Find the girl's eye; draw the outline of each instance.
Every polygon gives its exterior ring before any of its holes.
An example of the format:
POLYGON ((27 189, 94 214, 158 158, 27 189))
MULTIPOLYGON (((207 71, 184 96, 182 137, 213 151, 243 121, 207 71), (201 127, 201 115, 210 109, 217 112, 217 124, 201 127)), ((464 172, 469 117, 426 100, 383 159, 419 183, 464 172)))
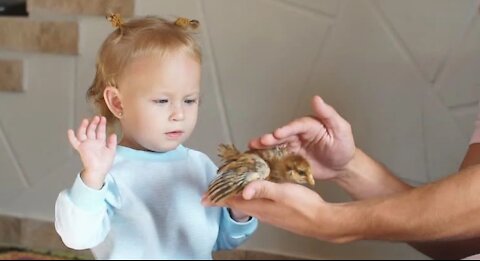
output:
POLYGON ((195 99, 187 99, 186 98, 185 103, 189 104, 193 104, 197 103, 197 100, 195 99))
POLYGON ((159 100, 154 100, 155 103, 160 103, 161 104, 168 103, 168 99, 157 99, 159 100))

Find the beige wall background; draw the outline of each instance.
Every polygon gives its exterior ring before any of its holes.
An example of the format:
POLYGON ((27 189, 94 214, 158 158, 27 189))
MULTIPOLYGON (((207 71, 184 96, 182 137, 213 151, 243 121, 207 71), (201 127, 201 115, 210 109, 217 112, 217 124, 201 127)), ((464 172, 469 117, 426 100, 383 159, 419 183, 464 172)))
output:
MULTIPOLYGON (((442 178, 456 170, 468 145, 476 113, 480 87, 480 25, 477 0, 247 0, 243 1, 223 0, 136 0, 134 15, 154 14, 174 19, 178 15, 198 19, 201 23, 199 34, 203 48, 203 100, 199 122, 196 132, 187 145, 206 152, 217 162, 216 147, 221 142, 233 142, 244 150, 249 139, 272 130, 296 117, 310 113, 309 103, 312 94, 318 94, 331 104, 352 124, 357 145, 393 170, 398 176, 411 183, 420 184, 442 178)), ((20 93, 0 92, 0 213, 53 221, 55 199, 60 191, 70 186, 81 167, 78 156, 71 150, 66 137, 66 130, 77 126, 81 119, 92 113, 85 101, 85 93, 93 77, 96 51, 102 40, 113 28, 100 16, 82 16, 71 19, 78 23, 79 35, 78 55, 23 54, 1 51, 0 58, 21 57, 24 62, 24 91, 20 93)), ((415 259, 426 258, 402 243, 369 242, 335 245, 297 236, 262 224, 256 234, 242 248, 315 258, 356 259, 415 259)), ((330 202, 350 199, 330 183, 320 183, 317 188, 330 202)))

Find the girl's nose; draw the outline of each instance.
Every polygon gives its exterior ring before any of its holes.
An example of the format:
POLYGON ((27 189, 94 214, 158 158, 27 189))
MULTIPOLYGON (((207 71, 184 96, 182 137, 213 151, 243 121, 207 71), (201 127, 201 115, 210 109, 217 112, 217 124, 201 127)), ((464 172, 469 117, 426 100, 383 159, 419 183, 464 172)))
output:
POLYGON ((180 121, 184 120, 185 116, 184 117, 184 112, 182 106, 175 106, 170 116, 170 120, 175 121, 180 121))

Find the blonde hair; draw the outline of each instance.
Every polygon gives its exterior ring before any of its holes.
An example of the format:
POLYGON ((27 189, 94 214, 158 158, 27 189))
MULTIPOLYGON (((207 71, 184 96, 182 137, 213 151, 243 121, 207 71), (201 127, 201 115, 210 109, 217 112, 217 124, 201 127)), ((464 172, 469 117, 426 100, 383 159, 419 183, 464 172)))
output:
POLYGON ((118 15, 114 14, 106 17, 117 29, 111 33, 104 41, 99 50, 96 61, 96 72, 94 80, 87 92, 87 99, 92 102, 100 114, 106 117, 110 129, 118 120, 109 109, 106 104, 103 95, 104 91, 107 86, 117 87, 118 80, 126 67, 133 59, 154 53, 163 56, 170 53, 178 51, 184 51, 200 63, 201 61, 201 54, 200 49, 190 29, 198 27, 198 21, 184 18, 180 18, 173 22, 168 21, 162 18, 150 16, 142 18, 137 18, 124 23, 118 15))

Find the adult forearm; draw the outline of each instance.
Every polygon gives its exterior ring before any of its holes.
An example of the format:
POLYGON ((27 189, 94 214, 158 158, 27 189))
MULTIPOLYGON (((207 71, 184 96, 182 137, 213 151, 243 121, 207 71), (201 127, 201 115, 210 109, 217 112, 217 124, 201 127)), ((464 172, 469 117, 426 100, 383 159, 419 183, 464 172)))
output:
POLYGON ((478 188, 480 188, 480 166, 474 166, 462 171, 462 175, 453 175, 446 179, 401 193, 393 194, 389 196, 362 201, 340 204, 335 207, 339 215, 349 215, 343 219, 348 221, 340 227, 338 234, 339 238, 356 240, 360 239, 406 241, 459 240, 474 237, 480 235, 480 202, 478 198, 478 188))
MULTIPOLYGON (((480 252, 480 237, 477 237, 470 239, 456 241, 440 242, 416 242, 410 243, 410 245, 426 255, 432 258, 437 259, 460 259, 476 254, 480 252)), ((470 145, 460 166, 460 170, 464 169, 470 166, 480 163, 480 143, 475 143, 470 145)))
POLYGON ((470 166, 475 165, 480 163, 480 143, 474 143, 469 146, 469 147, 460 166, 460 170, 466 168, 470 166))
POLYGON ((357 148, 353 159, 341 173, 337 178, 332 180, 355 199, 366 199, 381 196, 385 196, 393 193, 405 191, 411 189, 412 187, 399 179, 395 176, 385 167, 371 158, 362 151, 357 148))

